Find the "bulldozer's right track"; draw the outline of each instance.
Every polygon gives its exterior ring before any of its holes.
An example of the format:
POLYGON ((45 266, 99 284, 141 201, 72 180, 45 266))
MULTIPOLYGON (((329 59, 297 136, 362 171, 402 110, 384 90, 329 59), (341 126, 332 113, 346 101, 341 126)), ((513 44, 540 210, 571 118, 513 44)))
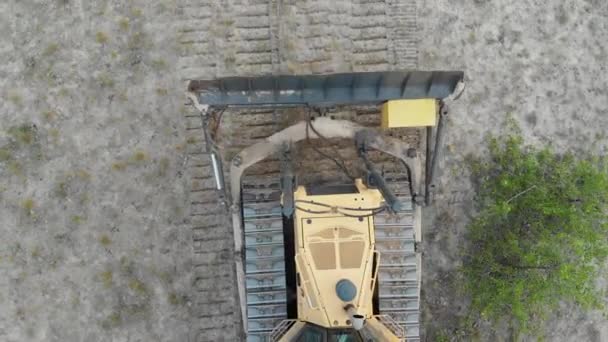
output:
POLYGON ((379 314, 388 315, 405 329, 407 341, 420 341, 420 291, 421 261, 420 254, 416 249, 416 234, 414 220, 420 218, 415 216, 410 195, 407 174, 398 167, 385 174, 386 180, 389 187, 402 203, 402 210, 396 213, 390 213, 386 211, 374 216, 375 236, 375 247, 380 253, 380 258, 378 286, 379 314))

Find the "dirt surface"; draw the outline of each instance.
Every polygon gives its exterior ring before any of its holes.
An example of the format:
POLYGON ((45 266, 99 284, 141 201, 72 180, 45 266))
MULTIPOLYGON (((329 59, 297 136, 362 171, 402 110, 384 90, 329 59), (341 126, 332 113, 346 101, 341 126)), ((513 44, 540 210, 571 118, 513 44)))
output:
MULTIPOLYGON (((234 341, 238 324, 233 296, 234 277, 225 264, 231 262, 231 236, 224 223, 208 215, 218 211, 209 192, 192 194, 192 188, 212 189, 208 166, 199 153, 202 147, 194 111, 184 105, 184 79, 279 72, 292 73, 381 70, 420 67, 424 69, 465 69, 469 85, 463 98, 453 106, 447 153, 442 162, 441 193, 427 215, 424 252, 425 324, 430 342, 438 332, 453 333, 465 302, 455 297, 452 286, 467 217, 472 214, 472 192, 462 157, 484 152, 480 145, 488 132, 497 132, 506 113, 512 113, 521 123, 527 141, 535 144, 550 143, 557 148, 605 153, 605 129, 608 125, 606 83, 606 46, 608 5, 599 1, 566 1, 556 6, 545 2, 477 1, 418 1, 418 19, 411 9, 415 1, 232 0, 228 1, 163 0, 101 1, 56 0, 24 1, 11 0, 0 3, 0 254, 0 341, 234 341), (198 223, 215 223, 215 231, 200 231, 198 223)), ((599 313, 583 314, 567 306, 549 325, 548 341, 607 341, 608 326, 599 313)), ((483 325, 480 340, 508 340, 508 330, 495 336, 483 325)))
MULTIPOLYGON (((440 332, 450 337, 457 329, 459 318, 466 314, 466 300, 455 294, 454 281, 457 276, 456 268, 461 264, 459 251, 466 245, 463 236, 468 219, 474 214, 472 187, 464 159, 468 154, 481 155, 486 151, 485 136, 500 132, 507 114, 511 114, 520 124, 525 142, 539 146, 549 145, 558 151, 585 151, 605 156, 608 98, 606 89, 607 45, 603 37, 608 36, 608 26, 605 21, 608 11, 607 3, 596 1, 533 2, 489 1, 445 1, 418 2, 420 67, 424 69, 461 69, 466 71, 467 89, 462 98, 452 106, 446 154, 441 163, 440 193, 434 207, 427 210, 424 241, 424 320, 428 336, 432 341, 440 332)), ((565 304, 548 324, 545 337, 549 341, 604 341, 608 339, 608 324, 600 312, 583 313, 565 304)), ((479 341, 509 340, 510 333, 505 329, 496 332, 481 323, 479 341)), ((466 341, 474 337, 468 336, 460 339, 466 341)))
POLYGON ((170 1, 11 1, 0 3, 0 237, 0 341, 186 341, 189 329, 191 282, 190 272, 191 242, 187 222, 187 183, 184 171, 186 141, 180 111, 184 102, 181 82, 175 73, 176 53, 174 3, 170 1))

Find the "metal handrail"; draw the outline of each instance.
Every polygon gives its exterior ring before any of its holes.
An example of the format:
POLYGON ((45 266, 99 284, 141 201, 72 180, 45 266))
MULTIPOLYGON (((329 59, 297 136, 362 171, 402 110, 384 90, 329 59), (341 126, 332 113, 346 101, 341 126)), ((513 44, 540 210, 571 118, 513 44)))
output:
MULTIPOLYGON (((316 301, 316 293, 313 292, 313 290, 316 290, 315 285, 314 283, 311 283, 309 279, 303 279, 302 282, 301 290, 306 299, 308 304, 311 309, 317 309, 318 307, 317 305, 313 305, 311 301, 311 296, 315 296, 315 303, 316 301), (306 285, 311 284, 312 284, 313 289, 309 288, 311 287, 306 285)), ((300 270, 300 264, 298 261, 298 257, 297 254, 295 260, 296 268, 300 270)), ((305 271, 309 272, 309 269, 305 271)))
POLYGON ((274 328, 273 329, 270 334, 270 341, 273 342, 279 341, 282 336, 298 321, 295 319, 286 319, 288 320, 283 320, 274 328))
POLYGON ((394 335, 400 339, 400 340, 405 341, 406 336, 406 332, 404 327, 399 324, 389 315, 374 315, 373 317, 375 318, 381 323, 389 329, 394 335))
POLYGON ((376 267, 373 274, 372 282, 371 286, 372 294, 375 290, 375 287, 378 275, 379 270, 380 262, 381 255, 379 251, 375 250, 374 250, 373 254, 374 254, 377 256, 376 261, 376 267))

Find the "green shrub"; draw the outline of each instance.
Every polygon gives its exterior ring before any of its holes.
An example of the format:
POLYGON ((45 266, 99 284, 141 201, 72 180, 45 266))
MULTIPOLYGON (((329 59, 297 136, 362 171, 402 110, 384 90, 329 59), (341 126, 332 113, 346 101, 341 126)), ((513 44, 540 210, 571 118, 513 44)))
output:
POLYGON ((608 172, 602 161, 597 158, 585 158, 568 154, 559 154, 547 148, 541 150, 525 146, 518 132, 512 132, 500 138, 490 139, 490 158, 471 162, 478 192, 476 200, 479 212, 468 227, 468 241, 463 268, 466 290, 471 297, 473 310, 480 313, 481 317, 496 322, 506 318, 516 332, 532 332, 540 327, 543 320, 562 300, 575 303, 585 308, 600 308, 603 295, 595 285, 595 281, 608 255, 607 227, 608 172))

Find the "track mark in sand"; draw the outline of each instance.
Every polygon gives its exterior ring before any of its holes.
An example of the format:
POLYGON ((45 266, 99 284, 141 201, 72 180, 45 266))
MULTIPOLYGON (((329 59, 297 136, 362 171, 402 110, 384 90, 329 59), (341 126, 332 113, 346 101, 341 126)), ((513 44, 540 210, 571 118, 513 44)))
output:
POLYGON ((397 69, 416 69, 418 65, 417 28, 417 13, 416 0, 387 0, 387 13, 390 17, 391 25, 389 29, 388 36, 392 52, 392 64, 397 69))

